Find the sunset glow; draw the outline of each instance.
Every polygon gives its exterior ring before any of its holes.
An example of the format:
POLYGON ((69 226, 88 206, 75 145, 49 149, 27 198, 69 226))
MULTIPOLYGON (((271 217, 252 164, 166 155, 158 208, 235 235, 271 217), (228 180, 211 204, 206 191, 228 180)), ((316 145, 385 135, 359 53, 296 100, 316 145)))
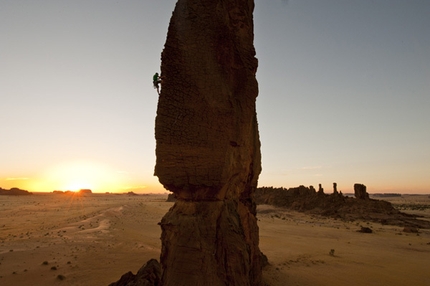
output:
MULTIPOLYGON (((430 1, 328 1, 275 1, 257 0, 254 11, 254 43, 258 63, 257 78, 259 91, 256 108, 262 157, 262 172, 259 177, 259 186, 293 187, 322 184, 329 191, 334 181, 342 192, 352 192, 354 183, 365 183, 369 192, 430 193, 429 105, 430 43, 428 29, 430 25, 430 1)), ((87 188, 95 192, 162 192, 166 191, 154 175, 155 155, 154 121, 157 113, 158 95, 152 84, 152 75, 160 71, 160 56, 164 48, 170 17, 177 1, 165 0, 154 5, 152 1, 0 1, 0 29, 2 33, 0 60, 2 71, 0 78, 2 145, 0 149, 0 188, 18 187, 34 192, 87 188)), ((187 124, 182 114, 175 124, 187 124)))
POLYGON ((57 182, 59 190, 69 190, 74 191, 85 188, 90 189, 96 188, 101 185, 106 178, 109 178, 109 173, 104 166, 103 166, 89 162, 73 162, 71 163, 67 163, 63 165, 58 166, 49 171, 48 175, 49 181, 57 182))
POLYGON ((152 180, 142 180, 141 175, 137 173, 130 173, 126 171, 116 169, 115 167, 89 160, 72 160, 52 165, 37 173, 32 173, 25 177, 12 177, 14 176, 0 178, 0 187, 8 189, 13 188, 18 188, 34 192, 71 191, 76 192, 83 189, 89 189, 94 193, 103 193, 107 192, 118 193, 132 192, 139 193, 163 193, 166 189, 159 187, 154 176, 152 180), (146 185, 141 181, 147 181, 146 185))
POLYGON ((41 178, 28 182, 32 185, 31 189, 35 191, 47 191, 49 192, 54 190, 69 191, 78 191, 81 189, 90 189, 94 192, 114 192, 122 188, 122 184, 124 183, 124 175, 107 166, 97 163, 89 161, 72 161, 53 166, 44 173, 41 178))

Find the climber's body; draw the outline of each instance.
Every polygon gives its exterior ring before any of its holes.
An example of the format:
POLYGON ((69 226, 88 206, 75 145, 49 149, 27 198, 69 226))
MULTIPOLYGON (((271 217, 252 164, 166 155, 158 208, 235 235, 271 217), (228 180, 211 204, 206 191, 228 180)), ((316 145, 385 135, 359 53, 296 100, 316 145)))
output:
POLYGON ((157 93, 160 94, 159 89, 159 85, 161 82, 162 81, 161 78, 158 73, 155 73, 153 77, 153 82, 154 88, 158 89, 157 90, 157 93))

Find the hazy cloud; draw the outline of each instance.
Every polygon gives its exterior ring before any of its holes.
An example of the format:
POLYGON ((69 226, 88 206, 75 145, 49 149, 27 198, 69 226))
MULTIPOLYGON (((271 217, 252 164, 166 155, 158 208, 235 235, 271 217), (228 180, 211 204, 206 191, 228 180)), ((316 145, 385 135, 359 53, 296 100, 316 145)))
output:
POLYGON ((29 178, 24 177, 20 177, 14 178, 16 177, 12 177, 10 178, 6 178, 6 181, 16 181, 25 180, 29 180, 29 178))

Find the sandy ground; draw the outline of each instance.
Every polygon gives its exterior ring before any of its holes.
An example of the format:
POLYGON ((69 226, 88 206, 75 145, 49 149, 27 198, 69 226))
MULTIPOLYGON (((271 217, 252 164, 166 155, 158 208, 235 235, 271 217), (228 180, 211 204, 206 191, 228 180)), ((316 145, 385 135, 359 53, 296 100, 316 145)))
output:
MULTIPOLYGON (((166 195, 137 196, 97 194, 89 196, 76 196, 44 194, 20 197, 0 196, 0 285, 106 285, 119 279, 121 275, 130 270, 134 273, 150 258, 159 258, 161 243, 159 239, 161 232, 157 224, 173 204, 165 201, 166 195)), ((430 259, 430 230, 420 230, 419 234, 403 232, 401 227, 383 225, 359 221, 349 222, 313 216, 263 205, 259 206, 260 248, 268 257, 270 265, 263 270, 265 282, 270 286, 288 285, 429 285, 430 277, 428 266, 430 259), (372 234, 356 232, 362 225, 374 229, 372 234)), ((430 205, 429 196, 408 196, 392 199, 393 203, 404 206, 407 211, 430 218, 430 209, 421 207, 411 210, 410 205, 430 205)))

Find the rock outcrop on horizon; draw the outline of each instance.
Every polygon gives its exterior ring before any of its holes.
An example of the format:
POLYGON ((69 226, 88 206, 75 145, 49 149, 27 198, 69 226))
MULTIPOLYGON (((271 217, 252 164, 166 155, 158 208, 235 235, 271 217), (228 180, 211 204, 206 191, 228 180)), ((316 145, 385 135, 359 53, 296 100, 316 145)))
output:
POLYGON ((370 199, 366 190, 366 186, 362 184, 354 184, 356 198, 348 197, 337 191, 337 185, 333 184, 333 193, 329 194, 323 193, 321 184, 317 193, 312 186, 308 187, 302 186, 288 189, 284 188, 263 187, 257 188, 254 197, 257 204, 266 204, 290 209, 303 212, 348 220, 355 220, 357 219, 376 222, 393 225, 426 228, 430 229, 430 222, 418 219, 414 216, 403 213, 393 207, 391 203, 381 200, 370 199))
POLYGON ((366 186, 362 184, 354 184, 354 194, 356 199, 363 200, 369 200, 369 194, 367 193, 366 186))
POLYGON ((6 189, 0 188, 0 195, 8 195, 17 196, 26 195, 30 195, 34 194, 26 190, 24 190, 17 188, 12 188, 8 190, 6 189))
POLYGON ((74 191, 66 190, 68 191, 55 190, 54 189, 53 194, 62 195, 91 195, 93 194, 91 189, 81 189, 78 191, 74 191))
POLYGON ((161 74, 162 80, 155 127, 156 149, 156 158, 155 174, 166 189, 174 193, 177 201, 161 221, 162 235, 162 250, 160 258, 163 271, 162 285, 261 285, 261 254, 259 248, 259 233, 256 216, 256 206, 252 199, 261 169, 260 145, 255 106, 258 88, 255 76, 258 64, 253 44, 253 16, 254 2, 250 0, 221 1, 217 0, 179 0, 172 15, 162 56, 161 74))
POLYGON ((77 192, 82 195, 85 194, 92 194, 92 190, 90 189, 81 189, 77 192))

